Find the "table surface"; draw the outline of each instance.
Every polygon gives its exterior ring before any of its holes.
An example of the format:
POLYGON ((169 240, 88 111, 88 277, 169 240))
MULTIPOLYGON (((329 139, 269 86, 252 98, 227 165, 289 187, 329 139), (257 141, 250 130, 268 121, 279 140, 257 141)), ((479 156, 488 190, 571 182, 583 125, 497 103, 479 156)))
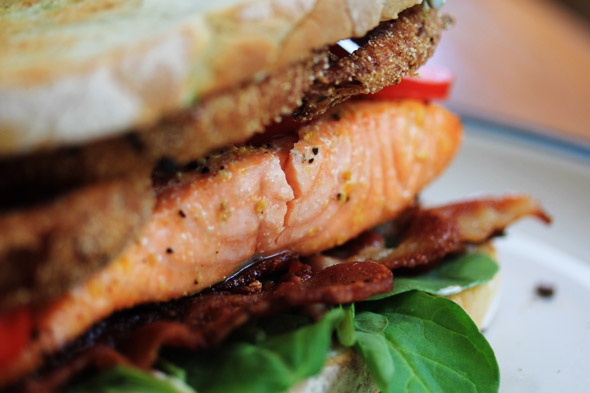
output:
POLYGON ((445 35, 431 62, 444 65, 452 69, 456 75, 456 81, 449 105, 462 112, 539 129, 586 144, 590 142, 590 25, 587 20, 565 8, 557 2, 546 0, 520 0, 516 1, 480 0, 448 0, 444 9, 454 17, 455 24, 445 35))

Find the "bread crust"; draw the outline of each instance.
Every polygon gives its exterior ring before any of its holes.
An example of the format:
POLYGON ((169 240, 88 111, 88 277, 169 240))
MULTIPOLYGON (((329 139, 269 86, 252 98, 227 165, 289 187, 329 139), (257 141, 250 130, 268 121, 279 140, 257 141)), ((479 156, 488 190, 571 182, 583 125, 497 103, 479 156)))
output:
POLYGON ((79 2, 58 7, 44 2, 13 2, 0 13, 0 45, 3 49, 0 58, 0 154, 8 154, 87 141, 120 133, 130 128, 146 126, 204 96, 252 78, 258 78, 308 56, 312 50, 344 38, 363 35, 383 20, 395 18, 399 12, 421 1, 417 0, 373 0, 369 1, 337 0, 302 0, 290 2, 271 0, 226 0, 222 2, 158 1, 134 2, 105 0, 79 2))
POLYGON ((338 393, 342 392, 355 393, 376 393, 380 391, 373 381, 368 368, 362 358, 356 352, 351 349, 340 347, 331 352, 320 374, 307 379, 290 390, 289 393, 338 393))

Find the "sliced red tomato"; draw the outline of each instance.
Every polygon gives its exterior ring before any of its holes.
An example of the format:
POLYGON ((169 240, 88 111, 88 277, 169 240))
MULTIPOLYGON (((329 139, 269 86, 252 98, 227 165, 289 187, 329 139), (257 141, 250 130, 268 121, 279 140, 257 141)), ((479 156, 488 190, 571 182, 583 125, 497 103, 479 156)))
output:
POLYGON ((0 314, 0 369, 9 365, 22 351, 31 339, 32 321, 32 317, 30 309, 24 307, 0 314))
POLYGON ((406 77, 402 79, 401 83, 385 87, 377 93, 367 96, 368 98, 382 100, 392 100, 410 98, 429 101, 432 100, 443 100, 449 97, 454 78, 450 70, 442 67, 434 66, 426 66, 420 68, 416 77, 406 77))

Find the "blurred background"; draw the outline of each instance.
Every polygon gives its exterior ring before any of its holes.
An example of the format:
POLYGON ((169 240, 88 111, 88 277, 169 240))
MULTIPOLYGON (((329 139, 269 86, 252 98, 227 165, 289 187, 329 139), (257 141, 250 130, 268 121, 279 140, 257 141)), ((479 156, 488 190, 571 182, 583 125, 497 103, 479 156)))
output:
POLYGON ((586 21, 590 20, 590 2, 587 0, 553 0, 564 5, 572 9, 572 11, 579 13, 582 17, 586 19, 586 21))
POLYGON ((590 0, 469 0, 447 0, 445 10, 455 18, 455 24, 445 36, 431 62, 451 68, 456 75, 456 81, 449 105, 460 112, 477 115, 509 123, 533 128, 539 132, 555 134, 590 146, 590 0))

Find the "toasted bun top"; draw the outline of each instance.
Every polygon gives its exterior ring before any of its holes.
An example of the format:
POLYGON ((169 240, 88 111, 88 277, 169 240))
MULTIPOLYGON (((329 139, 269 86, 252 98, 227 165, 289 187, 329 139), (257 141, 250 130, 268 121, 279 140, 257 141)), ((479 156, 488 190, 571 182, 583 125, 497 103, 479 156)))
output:
POLYGON ((302 58, 316 48, 353 36, 362 36, 381 21, 396 18, 398 13, 422 0, 302 0, 294 1, 272 0, 234 0, 202 1, 180 0, 135 0, 69 1, 57 2, 45 0, 33 2, 12 0, 0 12, 0 155, 10 154, 87 141, 120 133, 130 128, 152 124, 164 115, 188 106, 205 95, 248 79, 260 77, 273 70, 302 58))

